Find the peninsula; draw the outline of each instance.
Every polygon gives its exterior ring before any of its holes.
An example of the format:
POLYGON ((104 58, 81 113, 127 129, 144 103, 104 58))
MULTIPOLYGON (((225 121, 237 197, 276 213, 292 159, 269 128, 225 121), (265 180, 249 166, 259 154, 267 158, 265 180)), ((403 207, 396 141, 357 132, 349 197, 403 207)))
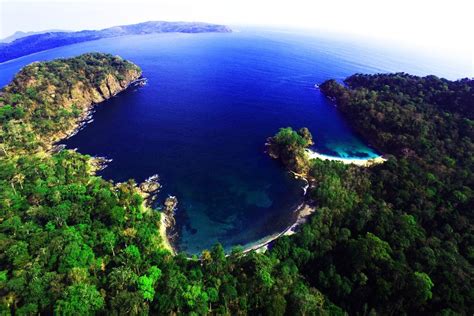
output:
POLYGON ((92 106, 112 97, 125 89, 134 81, 140 77, 142 72, 139 67, 119 57, 108 54, 90 53, 74 58, 57 60, 49 62, 33 63, 25 67, 18 73, 10 84, 3 88, 0 94, 0 110, 2 122, 5 130, 3 135, 2 148, 5 155, 13 151, 32 152, 51 149, 52 145, 72 133, 87 115, 92 106))
POLYGON ((8 43, 0 43, 0 63, 23 56, 53 48, 83 42, 106 38, 130 35, 138 35, 160 33, 169 33, 173 32, 182 33, 205 33, 209 32, 226 33, 233 32, 229 27, 222 25, 199 22, 177 22, 155 21, 151 21, 136 24, 116 26, 100 30, 86 30, 74 32, 53 31, 25 36, 23 36, 8 43))

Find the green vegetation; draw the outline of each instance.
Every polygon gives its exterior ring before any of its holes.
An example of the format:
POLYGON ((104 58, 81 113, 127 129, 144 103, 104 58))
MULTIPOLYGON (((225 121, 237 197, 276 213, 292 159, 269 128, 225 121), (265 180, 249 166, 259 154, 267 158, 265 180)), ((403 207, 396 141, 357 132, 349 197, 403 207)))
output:
POLYGON ((0 95, 0 141, 3 150, 0 154, 7 154, 11 150, 29 152, 47 148, 54 142, 64 137, 76 127, 77 121, 93 103, 98 103, 121 91, 133 80, 140 76, 141 72, 139 67, 116 56, 106 54, 92 53, 69 59, 61 59, 49 62, 33 63, 23 68, 9 85, 4 88, 0 95))
MULTIPOLYGON (((350 313, 409 314, 470 315, 474 310, 473 226, 474 138, 472 110, 474 106, 474 80, 452 82, 431 76, 423 78, 401 74, 386 75, 355 75, 346 80, 347 88, 332 80, 321 85, 322 91, 337 102, 338 107, 358 131, 390 157, 386 163, 366 169, 334 162, 315 160, 308 162, 307 177, 314 182, 310 193, 317 206, 317 211, 300 233, 291 238, 285 237, 278 240, 271 253, 282 262, 294 262, 305 279, 333 302, 350 313)), ((285 128, 283 135, 297 134, 285 128)), ((291 169, 293 165, 281 160, 291 169)))
POLYGON ((305 148, 313 144, 312 136, 310 132, 307 128, 302 128, 297 132, 288 127, 286 128, 281 128, 279 132, 275 136, 268 139, 267 146, 268 153, 271 157, 279 159, 291 170, 297 173, 306 174, 308 170, 309 161, 306 157, 305 148))
POLYGON ((105 99, 114 81, 122 87, 139 72, 136 67, 116 57, 93 54, 72 59, 29 65, 1 92, 0 211, 0 307, 2 314, 26 315, 39 313, 74 314, 187 314, 343 315, 345 310, 351 314, 473 314, 473 239, 472 230, 473 144, 472 117, 464 112, 473 107, 463 103, 472 99, 472 81, 447 82, 434 78, 420 78, 403 75, 357 76, 348 79, 350 90, 330 81, 321 88, 330 96, 336 98, 341 108, 362 134, 371 135, 370 140, 393 157, 385 164, 366 169, 333 162, 305 159, 304 150, 313 140, 308 130, 283 129, 270 140, 269 153, 280 158, 292 170, 305 173, 312 181, 311 197, 316 201, 318 210, 298 234, 278 239, 272 250, 264 254, 250 253, 245 255, 237 248, 227 258, 220 244, 190 260, 181 254, 173 256, 163 248, 159 233, 160 211, 146 208, 133 180, 116 185, 94 175, 89 157, 65 150, 52 154, 41 151, 62 135, 58 131, 71 128, 88 107, 88 101, 105 99), (448 99, 463 105, 458 107, 434 102, 440 81, 448 99), (402 86, 399 79, 405 77, 410 83, 402 86), (382 115, 388 124, 376 124, 382 115), (89 85, 76 94, 72 90, 89 85), (84 102, 74 106, 73 98, 84 102), (80 100, 80 93, 90 96, 80 100))

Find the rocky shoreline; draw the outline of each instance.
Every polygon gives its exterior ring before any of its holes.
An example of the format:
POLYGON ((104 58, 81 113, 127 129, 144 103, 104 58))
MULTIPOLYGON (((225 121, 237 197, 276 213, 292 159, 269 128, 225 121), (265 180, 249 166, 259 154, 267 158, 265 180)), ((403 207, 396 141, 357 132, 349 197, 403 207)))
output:
POLYGON ((302 188, 303 192, 303 202, 296 207, 293 211, 293 219, 289 225, 282 231, 263 238, 255 243, 252 243, 243 248, 243 253, 247 253, 251 251, 265 252, 274 241, 283 236, 295 234, 301 226, 302 224, 306 223, 309 218, 316 210, 316 206, 314 205, 314 201, 311 200, 308 195, 308 189, 312 187, 312 182, 308 178, 301 174, 296 173, 292 171, 288 171, 296 178, 305 182, 305 184, 302 188))
MULTIPOLYGON (((87 53, 76 57, 43 62, 34 62, 22 68, 11 82, 0 91, 0 107, 6 105, 20 108, 22 115, 18 119, 18 125, 24 125, 25 130, 31 130, 34 135, 33 144, 16 150, 23 154, 42 155, 54 155, 66 149, 66 145, 60 142, 75 135, 89 124, 94 121, 93 116, 97 105, 115 96, 131 87, 144 87, 147 83, 147 78, 142 76, 142 70, 136 65, 117 56, 99 53, 87 53), (44 115, 45 129, 41 124, 36 124, 37 118, 32 115, 38 111, 44 115), (19 102, 15 96, 19 94, 27 96, 19 102)), ((174 250, 167 236, 167 232, 174 237, 173 230, 175 225, 174 214, 178 200, 173 197, 168 197, 163 208, 161 223, 157 223, 157 228, 160 232, 164 246, 174 254, 174 250)), ((144 198, 142 212, 150 212, 160 187, 158 176, 154 175, 135 188, 136 192, 144 198)), ((89 166, 88 173, 94 175, 105 168, 112 160, 105 157, 91 157, 88 161, 89 166)), ((4 154, 8 155, 3 142, 2 147, 4 154)))
MULTIPOLYGON (((177 207, 178 201, 176 197, 172 196, 168 196, 164 201, 160 215, 159 231, 164 247, 174 255, 177 253, 176 248, 174 245, 177 239, 176 224, 174 215, 177 207)), ((144 201, 144 207, 152 209, 158 194, 162 186, 159 182, 159 177, 156 173, 145 180, 145 181, 139 184, 137 188, 144 201)))
POLYGON ((176 245, 178 237, 178 233, 176 225, 175 214, 177 209, 178 199, 174 196, 168 196, 164 203, 164 208, 161 214, 161 224, 160 228, 161 236, 166 248, 173 254, 177 254, 177 249, 176 245))
POLYGON ((147 85, 147 78, 143 77, 140 72, 136 75, 131 77, 130 81, 123 86, 123 87, 119 84, 120 89, 111 89, 109 85, 108 86, 109 95, 101 93, 102 98, 99 102, 95 102, 91 101, 87 104, 82 107, 86 108, 80 114, 78 118, 72 123, 70 128, 57 134, 53 135, 53 141, 46 144, 46 151, 53 153, 58 152, 65 148, 65 145, 57 143, 66 140, 74 136, 88 125, 94 121, 93 116, 96 110, 96 106, 105 101, 115 96, 131 87, 141 87, 147 85))
MULTIPOLYGON (((116 89, 111 89, 111 85, 107 82, 108 95, 101 92, 102 100, 99 102, 91 102, 83 106, 84 110, 71 126, 71 128, 53 137, 54 141, 48 144, 47 152, 56 153, 66 148, 65 144, 57 144, 61 141, 74 136, 88 125, 93 122, 93 118, 96 108, 100 103, 113 97, 131 87, 144 87, 147 83, 147 78, 141 76, 141 72, 135 75, 130 77, 127 83, 115 85, 116 89)), ((178 200, 174 197, 168 197, 165 201, 159 226, 160 232, 164 247, 173 254, 177 254, 173 244, 177 238, 177 233, 175 227, 174 213, 178 200)), ((160 188, 159 178, 156 174, 151 176, 143 182, 137 186, 137 189, 144 200, 144 207, 151 208, 155 201, 160 188)), ((91 169, 93 173, 103 170, 113 160, 106 157, 92 157, 90 161, 91 169)))

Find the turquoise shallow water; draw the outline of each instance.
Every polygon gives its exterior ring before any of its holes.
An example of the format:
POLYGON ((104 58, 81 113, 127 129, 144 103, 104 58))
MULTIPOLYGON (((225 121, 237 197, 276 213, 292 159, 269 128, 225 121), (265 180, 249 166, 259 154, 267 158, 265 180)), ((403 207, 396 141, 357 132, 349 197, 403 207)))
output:
POLYGON ((33 61, 72 56, 91 51, 109 52, 120 55, 140 65, 148 82, 147 86, 127 91, 97 107, 93 122, 75 136, 64 142, 70 148, 77 148, 83 153, 108 157, 114 160, 100 175, 120 182, 133 177, 139 182, 156 172, 160 175, 163 189, 159 196, 163 199, 169 194, 176 195, 179 201, 177 216, 180 237, 177 244, 180 249, 192 253, 197 253, 219 241, 228 249, 236 244, 244 245, 281 230, 292 220, 292 211, 302 200, 302 184, 290 177, 277 163, 266 156, 264 150, 265 139, 286 126, 310 128, 316 141, 315 149, 324 154, 343 157, 373 157, 378 155, 355 134, 330 102, 313 85, 331 78, 340 80, 356 72, 404 71, 419 74, 427 73, 428 65, 402 55, 390 54, 380 48, 368 48, 363 45, 315 36, 259 30, 247 30, 230 34, 172 34, 137 36, 101 40, 59 48, 0 64, 0 84, 5 85, 22 66, 33 61))

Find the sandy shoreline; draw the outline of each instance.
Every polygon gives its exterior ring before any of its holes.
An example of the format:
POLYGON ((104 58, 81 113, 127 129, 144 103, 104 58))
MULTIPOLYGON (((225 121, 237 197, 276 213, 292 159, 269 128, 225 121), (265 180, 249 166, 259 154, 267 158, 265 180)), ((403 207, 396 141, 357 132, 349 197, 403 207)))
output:
MULTIPOLYGON (((263 252, 267 250, 269 244, 282 236, 295 234, 300 226, 305 223, 312 214, 316 211, 316 207, 312 206, 305 202, 294 211, 298 213, 295 222, 281 232, 266 237, 260 240, 250 244, 244 247, 243 253, 247 253, 254 250, 258 252, 263 252)), ((335 157, 321 154, 309 149, 305 149, 309 159, 317 159, 334 161, 338 161, 344 164, 352 164, 363 167, 368 167, 377 164, 383 163, 387 160, 381 156, 369 159, 357 158, 349 158, 335 157)), ((295 177, 306 179, 301 175, 294 173, 295 177)), ((304 194, 306 195, 308 185, 304 189, 304 194)))
POLYGON ((288 226, 282 231, 278 233, 273 234, 253 243, 250 244, 244 247, 243 253, 247 253, 251 251, 263 252, 267 250, 269 244, 282 236, 287 236, 295 234, 300 226, 306 222, 310 216, 316 211, 316 207, 309 205, 308 203, 304 202, 293 212, 297 213, 296 220, 292 224, 288 226))
MULTIPOLYGON (((289 236, 295 234, 302 224, 306 223, 311 215, 316 212, 316 207, 311 205, 305 201, 296 208, 293 212, 296 213, 296 217, 294 221, 283 230, 243 246, 243 253, 245 254, 251 252, 251 251, 264 252, 268 249, 269 244, 282 236, 289 236)), ((306 149, 305 151, 309 159, 317 159, 342 162, 344 164, 351 164, 363 167, 369 167, 378 164, 383 163, 387 160, 381 156, 368 159, 360 158, 346 158, 324 155, 310 149, 306 149)), ((174 255, 176 255, 177 251, 173 246, 168 235, 168 229, 172 223, 165 212, 161 212, 159 232, 162 240, 162 244, 164 248, 174 255)), ((304 175, 293 173, 295 177, 306 181, 306 185, 302 188, 304 192, 303 196, 306 198, 307 191, 310 185, 304 175)))
POLYGON ((176 252, 173 246, 172 246, 167 234, 168 224, 167 224, 169 221, 168 217, 164 212, 160 212, 160 223, 159 232, 162 242, 163 247, 167 250, 173 255, 177 254, 176 253, 176 252))
MULTIPOLYGON (((170 241, 168 237, 167 230, 169 226, 170 221, 167 215, 162 211, 160 211, 160 221, 156 224, 159 225, 159 233, 162 242, 161 245, 172 254, 175 256, 176 252, 170 241)), ((157 212, 151 206, 153 199, 151 194, 143 191, 137 186, 137 190, 141 197, 143 198, 142 205, 144 212, 157 212)), ((156 194, 157 192, 151 193, 156 194)))
POLYGON ((344 164, 352 164, 360 166, 367 167, 377 164, 383 163, 387 160, 381 156, 380 156, 373 158, 366 159, 362 158, 346 158, 330 156, 322 154, 319 153, 309 149, 305 149, 307 154, 310 159, 317 159, 342 162, 344 164))
MULTIPOLYGON (((273 234, 251 243, 244 245, 243 252, 244 254, 252 251, 265 252, 268 248, 269 244, 282 236, 289 236, 295 234, 302 224, 306 223, 311 215, 316 211, 316 207, 308 204, 307 202, 303 202, 292 212, 296 213, 296 219, 282 231, 273 234)), ((305 149, 309 159, 317 159, 335 161, 339 161, 345 164, 352 164, 363 167, 368 167, 377 164, 383 163, 387 160, 381 156, 369 159, 357 158, 347 158, 335 157, 321 154, 309 149, 305 149)), ((175 255, 177 252, 171 243, 168 237, 167 230, 170 222, 165 213, 161 211, 160 226, 160 235, 163 242, 163 247, 175 255)), ((303 187, 305 197, 310 183, 307 183, 307 185, 303 187)), ((294 172, 295 177, 306 180, 303 175, 295 174, 294 172)))

